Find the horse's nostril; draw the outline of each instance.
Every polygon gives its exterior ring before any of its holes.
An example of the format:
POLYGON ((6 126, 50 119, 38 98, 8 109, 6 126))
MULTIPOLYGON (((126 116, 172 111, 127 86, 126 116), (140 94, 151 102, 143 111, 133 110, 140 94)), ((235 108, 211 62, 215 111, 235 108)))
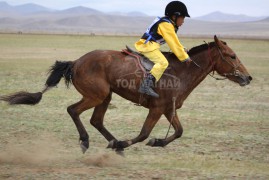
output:
POLYGON ((252 78, 251 76, 247 77, 249 78, 249 82, 250 80, 251 82, 252 78))

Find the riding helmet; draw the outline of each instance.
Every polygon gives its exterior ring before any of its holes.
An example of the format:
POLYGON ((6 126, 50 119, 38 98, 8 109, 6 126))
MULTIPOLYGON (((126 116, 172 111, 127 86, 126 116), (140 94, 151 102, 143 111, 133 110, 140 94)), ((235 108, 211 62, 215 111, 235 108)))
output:
POLYGON ((174 15, 182 16, 186 17, 190 17, 190 15, 188 13, 187 6, 186 8, 185 4, 179 1, 173 1, 169 3, 168 3, 165 9, 165 15, 169 17, 173 16, 174 15))

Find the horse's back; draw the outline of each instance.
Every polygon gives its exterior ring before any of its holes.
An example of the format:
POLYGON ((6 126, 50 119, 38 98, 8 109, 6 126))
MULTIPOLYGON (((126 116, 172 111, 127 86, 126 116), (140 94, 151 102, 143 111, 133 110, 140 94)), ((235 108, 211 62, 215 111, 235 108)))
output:
POLYGON ((125 76, 132 71, 136 71, 134 64, 135 64, 134 60, 129 58, 125 55, 119 51, 107 50, 94 50, 84 55, 74 62, 73 71, 73 83, 77 90, 84 95, 88 89, 93 89, 94 93, 98 93, 104 91, 107 93, 112 87, 116 86, 117 80, 125 76))

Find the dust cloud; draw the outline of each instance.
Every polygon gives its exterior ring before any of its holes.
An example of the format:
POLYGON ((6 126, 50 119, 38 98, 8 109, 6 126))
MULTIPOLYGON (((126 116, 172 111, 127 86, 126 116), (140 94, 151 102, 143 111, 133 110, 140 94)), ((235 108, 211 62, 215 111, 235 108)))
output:
POLYGON ((29 135, 21 134, 14 137, 10 138, 7 144, 3 148, 0 153, 0 163, 20 164, 43 165, 52 163, 60 159, 67 158, 62 156, 66 153, 68 157, 68 152, 64 147, 61 141, 56 138, 52 136, 47 134, 43 134, 35 138, 29 135))
POLYGON ((121 165, 123 164, 124 158, 118 155, 114 152, 107 153, 105 152, 100 152, 93 155, 89 156, 91 157, 84 158, 84 159, 80 161, 88 166, 108 167, 122 166, 121 165))
POLYGON ((50 134, 42 134, 37 137, 33 137, 33 135, 19 134, 9 139, 7 143, 1 148, 0 157, 0 164, 8 164, 32 166, 50 166, 71 163, 75 166, 80 167, 82 163, 87 167, 91 166, 98 167, 105 167, 120 166, 123 164, 124 158, 118 155, 113 151, 109 151, 104 149, 91 151, 91 148, 85 154, 81 154, 78 143, 67 147, 67 145, 56 137, 50 134))

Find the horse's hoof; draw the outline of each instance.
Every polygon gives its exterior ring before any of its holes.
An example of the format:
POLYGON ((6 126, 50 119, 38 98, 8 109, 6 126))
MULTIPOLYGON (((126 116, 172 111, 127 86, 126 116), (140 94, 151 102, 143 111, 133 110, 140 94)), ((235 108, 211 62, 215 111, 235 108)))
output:
POLYGON ((80 146, 83 154, 87 151, 88 148, 82 143, 81 142, 80 146))
POLYGON ((156 140, 155 137, 154 139, 150 139, 148 143, 145 145, 152 146, 155 144, 156 140))
POLYGON ((108 148, 114 149, 115 147, 115 143, 116 145, 117 140, 114 139, 110 141, 107 147, 108 148))
POLYGON ((162 139, 151 139, 146 145, 153 147, 164 147, 166 144, 166 142, 162 139))
POLYGON ((121 156, 124 157, 125 157, 124 150, 125 149, 117 149, 116 152, 116 154, 121 156))

